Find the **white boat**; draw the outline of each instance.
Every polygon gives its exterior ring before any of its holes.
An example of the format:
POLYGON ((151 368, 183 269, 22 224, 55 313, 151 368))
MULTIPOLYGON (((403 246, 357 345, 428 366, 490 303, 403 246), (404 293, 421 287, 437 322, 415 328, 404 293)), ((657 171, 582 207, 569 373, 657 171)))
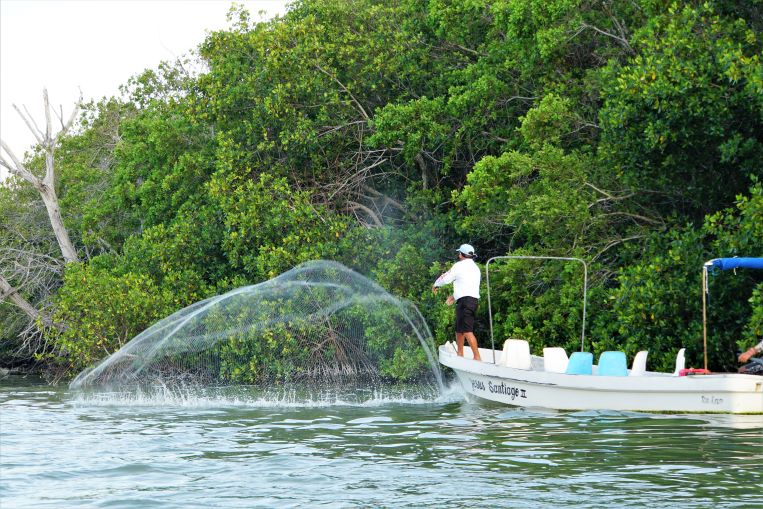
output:
POLYGON ((522 407, 541 407, 562 410, 591 410, 604 409, 624 411, 726 413, 763 413, 763 377, 736 373, 686 376, 646 371, 639 375, 617 376, 600 376, 595 374, 599 367, 593 366, 591 375, 557 373, 544 370, 544 357, 530 356, 530 368, 522 369, 491 362, 492 349, 480 348, 481 357, 486 361, 476 361, 471 358, 471 352, 466 348, 464 357, 458 357, 452 343, 439 347, 439 363, 452 369, 466 392, 479 398, 522 407))
MULTIPOLYGON (((501 350, 480 348, 481 361, 474 360, 469 348, 464 349, 465 357, 458 356, 453 342, 440 346, 438 351, 440 363, 454 371, 465 392, 479 398, 521 407, 540 407, 561 410, 606 410, 681 413, 685 412, 763 414, 763 376, 736 373, 700 374, 685 376, 683 350, 678 353, 675 373, 650 372, 645 369, 647 352, 639 352, 632 368, 627 370, 624 353, 618 352, 602 356, 597 366, 592 363, 592 354, 584 352, 585 328, 584 324, 581 339, 581 352, 574 352, 570 358, 561 348, 545 348, 543 356, 531 355, 527 340, 508 339, 501 350)), ((583 262, 578 259, 542 257, 498 257, 490 259, 486 265, 488 292, 488 302, 490 304, 489 263, 497 258, 562 259, 583 262)), ((585 286, 584 282, 583 321, 585 325, 585 286)), ((489 306, 491 338, 492 343, 492 311, 489 306)))

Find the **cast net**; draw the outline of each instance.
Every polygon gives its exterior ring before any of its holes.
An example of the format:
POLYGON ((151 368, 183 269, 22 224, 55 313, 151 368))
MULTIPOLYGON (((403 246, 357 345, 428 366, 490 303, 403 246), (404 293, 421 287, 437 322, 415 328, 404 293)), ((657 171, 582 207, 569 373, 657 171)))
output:
POLYGON ((423 318, 413 303, 396 298, 372 281, 338 263, 313 260, 263 283, 244 287, 195 303, 154 324, 97 365, 82 372, 71 383, 72 389, 91 388, 124 390, 128 388, 217 387, 249 385, 297 384, 335 386, 415 380, 442 387, 441 376, 435 360, 433 338, 423 318))

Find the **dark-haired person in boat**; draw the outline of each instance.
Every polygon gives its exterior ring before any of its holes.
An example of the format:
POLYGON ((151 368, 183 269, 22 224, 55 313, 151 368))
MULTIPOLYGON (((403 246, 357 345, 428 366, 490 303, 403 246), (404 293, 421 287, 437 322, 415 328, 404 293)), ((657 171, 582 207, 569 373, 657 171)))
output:
POLYGON ((463 244, 457 249, 459 261, 455 263, 451 269, 440 276, 433 285, 432 290, 436 294, 439 287, 452 283, 454 287, 453 294, 448 296, 446 302, 449 306, 456 302, 456 333, 457 355, 463 356, 464 339, 469 342, 475 360, 481 360, 477 340, 474 334, 474 325, 476 312, 480 296, 479 291, 481 276, 480 270, 474 261, 476 255, 473 247, 468 244, 463 244))
POLYGON ((758 358, 758 359, 753 358, 754 356, 763 354, 763 339, 758 344, 750 348, 746 351, 739 355, 738 360, 741 363, 747 363, 739 368, 740 373, 754 374, 763 375, 763 359, 758 358))

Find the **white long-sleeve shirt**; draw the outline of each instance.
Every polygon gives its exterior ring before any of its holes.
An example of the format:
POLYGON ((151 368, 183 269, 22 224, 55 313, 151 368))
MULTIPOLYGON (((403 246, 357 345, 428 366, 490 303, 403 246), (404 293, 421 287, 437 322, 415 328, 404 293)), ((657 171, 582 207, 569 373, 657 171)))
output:
POLYGON ((456 262, 451 269, 440 276, 433 285, 439 287, 452 283, 454 284, 454 298, 457 300, 464 296, 468 296, 480 299, 479 289, 481 277, 480 269, 472 259, 467 258, 456 262))

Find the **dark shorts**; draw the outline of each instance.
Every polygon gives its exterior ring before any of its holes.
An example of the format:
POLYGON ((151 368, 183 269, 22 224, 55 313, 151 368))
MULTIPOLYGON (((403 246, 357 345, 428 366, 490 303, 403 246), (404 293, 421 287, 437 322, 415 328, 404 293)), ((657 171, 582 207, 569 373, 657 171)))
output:
POLYGON ((467 296, 459 299, 456 303, 456 332, 459 333, 473 332, 474 330, 475 316, 479 299, 467 296))

